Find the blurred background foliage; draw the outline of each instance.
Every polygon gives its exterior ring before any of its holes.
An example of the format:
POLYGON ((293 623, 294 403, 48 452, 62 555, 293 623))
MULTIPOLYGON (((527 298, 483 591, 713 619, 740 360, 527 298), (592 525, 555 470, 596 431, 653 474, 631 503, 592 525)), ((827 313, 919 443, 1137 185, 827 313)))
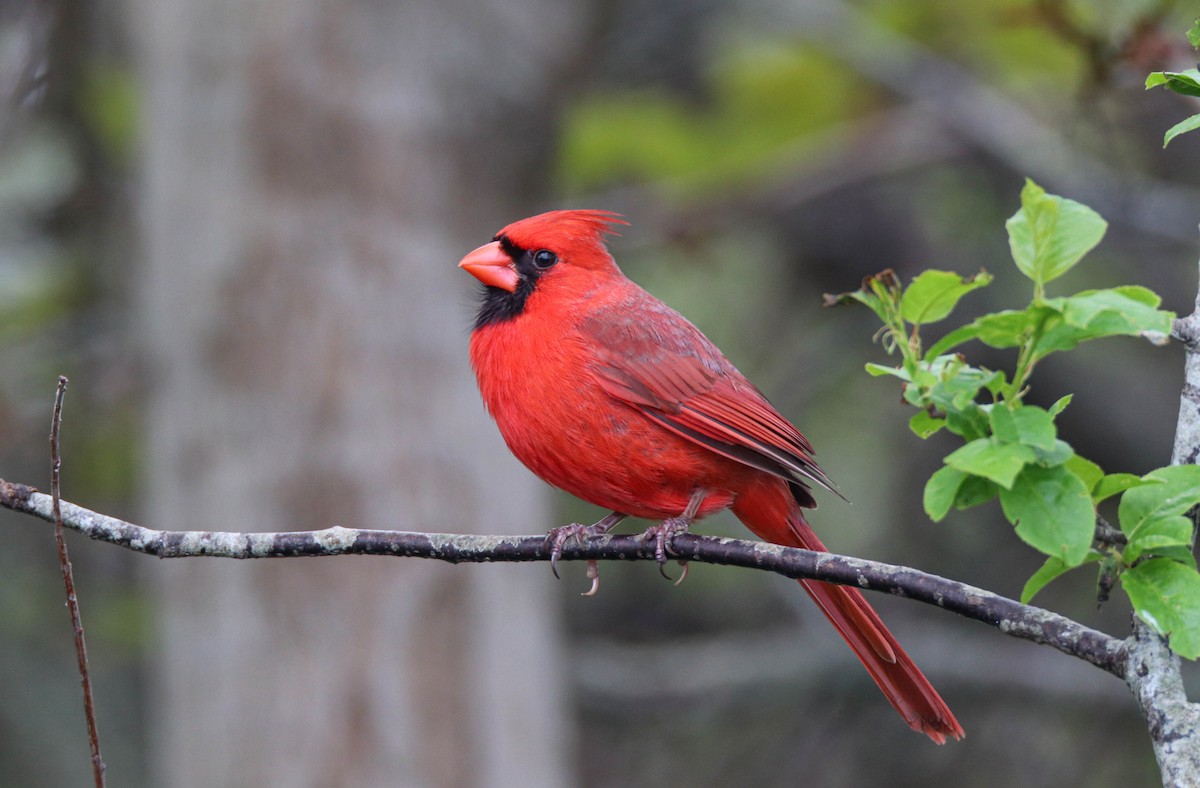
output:
MULTIPOLYGON (((775 0, 615 0, 594 5, 591 42, 563 81, 553 166, 540 177, 544 207, 574 205, 623 211, 633 223, 613 245, 626 273, 690 317, 803 429, 853 505, 825 496, 813 524, 834 550, 908 564, 1014 596, 1041 560, 1014 537, 993 506, 932 525, 921 511, 920 487, 952 443, 913 437, 896 389, 863 374, 863 361, 883 359, 866 309, 820 310, 820 294, 853 289, 863 276, 891 266, 906 280, 926 267, 995 272, 995 284, 967 299, 963 316, 1020 303, 1027 283, 1011 268, 1002 221, 1015 211, 1024 176, 1099 210, 1112 224, 1104 244, 1050 294, 1133 282, 1153 287, 1178 313, 1190 312, 1195 297, 1200 163, 1194 138, 1161 150, 1162 131, 1195 109, 1174 95, 1141 88, 1148 70, 1191 66, 1196 56, 1182 37, 1196 7, 1162 0, 948 0, 779 2, 775 0)), ((644 564, 604 567, 601 594, 585 601, 582 567, 569 567, 558 589, 570 631, 579 743, 578 778, 582 785, 742 784, 907 785, 1149 785, 1157 774, 1141 722, 1121 683, 1070 659, 902 600, 872 599, 969 731, 965 742, 937 749, 905 730, 819 615, 790 582, 701 565, 675 590, 644 564)), ((137 241, 131 207, 139 163, 139 92, 126 7, 112 0, 61 0, 0 5, 0 476, 45 485, 48 414, 57 373, 71 377, 63 441, 67 498, 136 521, 144 380, 131 335, 137 241)), ((0 514, 0 785, 83 785, 88 764, 73 658, 49 530, 26 519, 0 514)), ((1044 405, 1076 392, 1061 422, 1065 438, 1107 470, 1143 473, 1168 459, 1181 375, 1181 351, 1115 339, 1052 358, 1037 372, 1031 400, 1044 405)), ((145 665, 155 650, 149 603, 139 589, 137 555, 72 540, 107 759, 142 780, 145 665)), ((1130 614, 1118 601, 1097 609, 1091 576, 1080 571, 1044 591, 1039 603, 1119 636, 1130 614)), ((563 497, 560 520, 595 520, 594 510, 563 497)), ((966 351, 987 366, 1011 364, 1005 354, 973 346, 966 351)), ((738 523, 721 516, 701 530, 742 536, 738 523)))

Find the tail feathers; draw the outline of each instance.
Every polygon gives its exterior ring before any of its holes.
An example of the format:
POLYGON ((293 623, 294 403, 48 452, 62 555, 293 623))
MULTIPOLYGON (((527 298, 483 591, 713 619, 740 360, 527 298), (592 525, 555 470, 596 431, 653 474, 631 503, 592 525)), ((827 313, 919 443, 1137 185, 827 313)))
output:
MULTIPOLYGON (((961 739, 965 733, 948 706, 890 632, 859 590, 851 587, 801 579, 802 585, 855 653, 888 700, 911 728, 924 734, 938 744, 944 744, 948 738, 961 739)), ((734 508, 740 519, 758 535, 774 543, 820 551, 827 551, 805 520, 800 509, 794 508, 786 517, 787 529, 779 528, 779 518, 768 524, 755 515, 766 513, 754 510, 747 499, 739 499, 734 508)))
MULTIPOLYGON (((910 727, 926 735, 938 744, 944 744, 948 737, 959 739, 964 736, 964 731, 948 706, 890 632, 859 590, 848 586, 829 584, 818 581, 800 580, 801 584, 850 646, 889 701, 910 727)), ((827 550, 801 516, 791 524, 797 547, 822 551, 827 550)))
POLYGON ((938 744, 944 744, 948 738, 961 739, 965 733, 947 705, 856 589, 814 581, 799 581, 853 650, 890 703, 912 729, 923 733, 938 744), (893 659, 887 660, 880 654, 874 640, 881 636, 890 646, 893 659))

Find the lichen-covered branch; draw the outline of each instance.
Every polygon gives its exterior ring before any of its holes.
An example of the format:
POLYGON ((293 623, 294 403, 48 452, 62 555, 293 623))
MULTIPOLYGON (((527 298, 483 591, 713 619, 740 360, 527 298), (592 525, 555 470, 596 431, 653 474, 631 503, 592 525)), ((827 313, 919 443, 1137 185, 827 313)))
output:
MULTIPOLYGON (((1171 652, 1167 643, 1144 622, 1134 618, 1133 633, 1128 640, 1129 665, 1125 678, 1146 720, 1164 786, 1200 785, 1200 705, 1188 701, 1181 677, 1178 657, 1171 652)), ((1180 398, 1180 407, 1171 464, 1195 464, 1200 457, 1200 294, 1197 295, 1196 310, 1190 315, 1176 320, 1171 334, 1185 345, 1185 379, 1180 398)))
MULTIPOLYGON (((873 561, 737 539, 708 537, 686 534, 673 539, 673 555, 681 560, 764 569, 792 578, 815 579, 894 594, 931 604, 991 625, 1012 636, 1047 645, 1091 663, 1121 678, 1126 673, 1125 643, 1052 612, 1015 601, 972 586, 912 569, 873 561)), ((262 558, 359 554, 419 557, 451 562, 548 561, 551 557, 543 536, 486 536, 462 534, 437 534, 335 527, 317 531, 265 533, 158 531, 139 526, 62 501, 63 525, 95 539, 163 558, 188 557, 262 558)), ((643 544, 635 535, 593 538, 582 544, 570 540, 563 548, 561 560, 654 560, 654 543, 643 544)), ((24 485, 0 481, 0 506, 52 520, 50 498, 24 485)))
POLYGON ((1128 639, 1129 663, 1126 680, 1146 720, 1164 786, 1194 786, 1200 782, 1200 706, 1188 701, 1181 676, 1178 657, 1168 648, 1167 644, 1144 623, 1135 620, 1133 635, 1128 639))
POLYGON ((1195 464, 1200 457, 1200 298, 1198 298, 1196 311, 1175 321, 1171 335, 1181 341, 1185 348, 1185 379, 1180 400, 1180 409, 1171 464, 1195 464))

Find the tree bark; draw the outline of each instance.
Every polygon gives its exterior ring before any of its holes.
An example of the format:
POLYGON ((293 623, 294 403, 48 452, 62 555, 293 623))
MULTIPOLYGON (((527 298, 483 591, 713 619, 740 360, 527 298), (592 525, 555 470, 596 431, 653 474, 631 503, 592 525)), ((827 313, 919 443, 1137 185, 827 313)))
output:
MULTIPOLYGON (((516 214, 548 143, 548 95, 583 26, 575 11, 550 0, 515 0, 467 7, 460 2, 336 3, 331 0, 144 0, 134 5, 145 90, 142 315, 151 381, 146 518, 172 528, 203 529, 236 522, 266 530, 380 523, 398 511, 411 517, 400 525, 440 531, 472 524, 503 534, 550 518, 539 486, 507 453, 482 412, 466 362, 467 284, 453 263, 516 214)), ((153 678, 154 784, 176 786, 566 785, 571 736, 560 672, 562 648, 545 568, 457 571, 449 567, 372 558, 262 564, 161 562, 148 571, 160 608, 160 643, 153 678)))
MULTIPOLYGON (((1170 649, 1168 643, 1147 624, 1136 617, 1132 621, 1133 633, 1128 639, 1129 663, 1126 680, 1146 721, 1164 787, 1200 785, 1200 704, 1188 700, 1182 677, 1179 658, 1170 649)), ((1171 461, 1172 465, 1195 464, 1200 456, 1200 292, 1193 313, 1176 320, 1171 334, 1185 346, 1184 382, 1171 461)), ((1193 511, 1194 521, 1199 514, 1193 511)))

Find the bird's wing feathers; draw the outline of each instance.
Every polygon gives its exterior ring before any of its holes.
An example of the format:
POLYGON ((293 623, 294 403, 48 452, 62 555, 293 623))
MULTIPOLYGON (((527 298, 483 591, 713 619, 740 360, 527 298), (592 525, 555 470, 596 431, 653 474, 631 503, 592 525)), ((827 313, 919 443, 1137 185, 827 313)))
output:
POLYGON ((793 425, 780 415, 750 382, 744 378, 694 326, 658 302, 653 316, 642 313, 639 320, 605 320, 606 314, 583 321, 583 329, 597 350, 594 368, 599 384, 608 394, 635 407, 676 434, 731 459, 801 485, 811 481, 837 493, 831 481, 812 458, 813 447, 793 425))

